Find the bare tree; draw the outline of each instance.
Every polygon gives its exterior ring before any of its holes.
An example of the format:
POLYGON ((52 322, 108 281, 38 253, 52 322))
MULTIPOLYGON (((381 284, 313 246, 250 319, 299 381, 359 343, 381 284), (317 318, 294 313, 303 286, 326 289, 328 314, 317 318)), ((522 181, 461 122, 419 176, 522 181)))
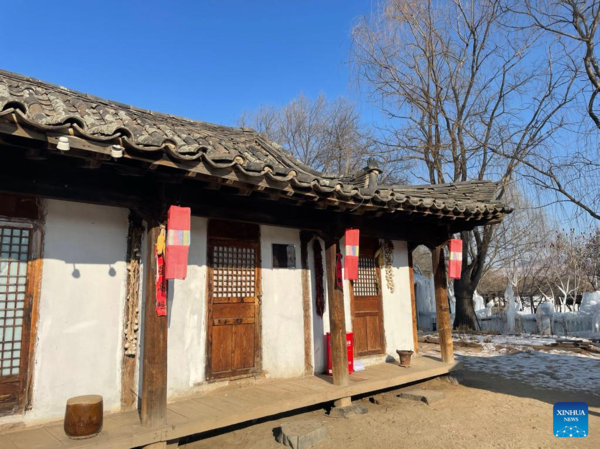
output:
POLYGON ((558 228, 548 220, 542 210, 532 209, 533 215, 542 218, 531 221, 514 220, 521 214, 517 208, 517 213, 511 216, 512 223, 508 222, 501 225, 507 225, 508 234, 517 238, 514 245, 502 246, 502 254, 497 257, 482 279, 483 288, 478 289, 484 294, 490 290, 499 291, 498 282, 511 282, 515 289, 515 294, 528 301, 531 308, 531 312, 535 314, 536 306, 535 297, 540 296, 554 303, 556 311, 565 311, 565 306, 572 310, 570 305, 575 305, 578 297, 586 290, 597 290, 600 285, 600 230, 596 229, 589 232, 577 232, 573 229, 566 231, 558 228))
POLYGON ((568 231, 561 230, 555 232, 549 245, 549 253, 547 257, 551 262, 543 277, 545 285, 540 286, 540 291, 548 298, 554 298, 555 310, 563 312, 569 298, 576 298, 584 286, 586 281, 583 259, 580 257, 585 240, 582 234, 577 234, 573 228, 568 231))
MULTIPOLYGON (((510 31, 510 40, 505 25, 517 17, 495 0, 458 0, 443 2, 412 0, 387 0, 382 3, 375 16, 361 20, 353 31, 354 43, 353 59, 360 82, 366 84, 372 98, 390 118, 390 142, 386 150, 399 159, 406 158, 418 163, 415 177, 434 184, 489 178, 501 181, 503 187, 498 193, 498 199, 503 198, 509 183, 521 166, 521 161, 529 159, 563 124, 560 114, 561 108, 571 100, 570 91, 573 79, 566 69, 558 69, 545 51, 540 51, 539 32, 525 27, 510 31)), ((463 233, 463 276, 454 286, 457 305, 455 327, 465 326, 474 329, 475 321, 472 296, 484 271, 495 232, 494 227, 488 226, 482 229, 463 233)))
MULTIPOLYGON (((539 294, 538 287, 542 275, 547 272, 551 263, 548 257, 548 246, 552 243, 549 237, 554 233, 554 225, 544 210, 535 206, 522 192, 511 185, 507 190, 506 199, 515 210, 502 223, 495 228, 487 262, 482 279, 487 276, 494 280, 493 284, 497 291, 503 291, 508 283, 512 285, 516 296, 529 298, 532 313, 536 312, 532 298, 535 294, 539 294), (502 289, 497 284, 498 279, 502 279, 502 289)), ((484 293, 485 289, 480 288, 480 292, 484 293)))
POLYGON ((284 147, 303 163, 309 167, 329 173, 335 173, 345 176, 351 175, 364 167, 368 158, 374 156, 378 159, 383 171, 383 181, 401 181, 405 179, 402 168, 407 165, 402 161, 395 161, 392 165, 387 154, 382 152, 370 128, 362 123, 356 105, 341 97, 330 102, 323 94, 312 100, 302 94, 281 108, 262 104, 255 112, 245 112, 238 121, 238 126, 251 127, 266 134, 271 139, 284 147))
POLYGON ((600 288, 600 229, 597 228, 592 231, 584 234, 585 241, 580 256, 579 256, 582 260, 583 271, 586 278, 588 287, 597 292, 600 288))
POLYGON ((589 87, 586 92, 588 98, 586 110, 596 127, 600 130, 600 119, 598 115, 597 97, 600 92, 600 67, 595 49, 600 18, 600 0, 506 0, 505 7, 528 18, 533 26, 561 39, 564 44, 562 56, 565 60, 570 61, 574 71, 583 73, 589 87), (582 64, 584 70, 579 70, 582 64), (574 54, 581 57, 572 56, 574 54))
POLYGON ((590 145, 580 141, 576 135, 567 145, 558 143, 556 151, 538 154, 528 160, 521 161, 524 167, 523 174, 540 193, 540 200, 546 204, 559 204, 570 203, 576 206, 578 210, 577 215, 582 212, 594 220, 600 220, 600 168, 599 155, 597 144, 590 145))
MULTIPOLYGON (((584 111, 594 125, 592 133, 588 133, 590 127, 578 123, 561 141, 556 143, 556 150, 538 156, 535 160, 523 161, 528 169, 527 176, 542 194, 543 200, 549 203, 571 202, 593 219, 600 220, 600 169, 597 132, 600 127, 599 105, 600 81, 600 66, 596 49, 600 16, 600 0, 504 0, 503 6, 523 19, 518 25, 541 31, 547 39, 555 39, 560 42, 557 57, 570 67, 578 82, 579 111, 584 111)), ((577 110, 573 108, 573 114, 577 114, 577 110)))

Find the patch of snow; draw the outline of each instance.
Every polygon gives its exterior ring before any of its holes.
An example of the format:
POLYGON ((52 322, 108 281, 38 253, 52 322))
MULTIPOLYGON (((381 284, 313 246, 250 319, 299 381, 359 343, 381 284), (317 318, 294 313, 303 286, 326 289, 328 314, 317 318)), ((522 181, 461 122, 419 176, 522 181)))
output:
MULTIPOLYGON (((558 338, 570 340, 576 339, 552 336, 522 335, 511 336, 507 335, 471 335, 453 334, 453 340, 476 342, 481 344, 481 350, 471 348, 455 347, 455 353, 456 359, 462 362, 467 370, 487 373, 517 380, 533 387, 600 394, 600 390, 596 387, 600 384, 600 358, 590 353, 578 353, 552 348, 542 351, 535 350, 533 346, 546 345, 553 342, 558 338)), ((429 355, 439 355, 437 349, 429 355)))
POLYGON ((542 336, 534 334, 510 335, 471 335, 453 334, 453 341, 463 340, 467 340, 480 343, 490 343, 494 345, 513 345, 511 346, 519 345, 540 346, 555 342, 556 338, 576 340, 576 338, 567 338, 555 336, 542 336))
POLYGON ((508 354, 500 352, 493 353, 489 351, 483 356, 474 353, 465 353, 461 351, 456 351, 457 359, 461 361, 468 370, 495 374, 510 379, 514 379, 535 387, 585 392, 590 391, 591 386, 600 384, 600 359, 582 356, 579 354, 556 350, 545 352, 536 351, 529 347, 529 351, 508 354))

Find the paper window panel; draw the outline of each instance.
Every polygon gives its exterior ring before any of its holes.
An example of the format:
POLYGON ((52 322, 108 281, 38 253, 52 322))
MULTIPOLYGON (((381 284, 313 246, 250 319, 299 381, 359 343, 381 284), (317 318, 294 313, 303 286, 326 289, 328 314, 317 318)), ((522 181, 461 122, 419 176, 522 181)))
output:
POLYGON ((23 317, 25 306, 30 234, 30 229, 8 227, 0 227, 0 376, 11 376, 20 374, 21 350, 23 327, 23 317))
POLYGON ((353 284, 354 296, 377 296, 379 292, 379 285, 377 275, 376 263, 374 258, 364 257, 359 257, 358 268, 358 279, 353 284))
POLYGON ((215 297, 255 297, 255 281, 256 253, 254 248, 250 248, 229 246, 215 246, 213 253, 214 264, 213 285, 213 293, 215 297))

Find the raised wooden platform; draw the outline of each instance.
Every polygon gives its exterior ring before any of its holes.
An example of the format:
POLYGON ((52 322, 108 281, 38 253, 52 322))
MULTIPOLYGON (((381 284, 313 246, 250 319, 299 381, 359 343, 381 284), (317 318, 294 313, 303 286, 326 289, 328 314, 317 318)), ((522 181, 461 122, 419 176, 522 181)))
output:
POLYGON ((97 437, 87 440, 71 440, 63 433, 63 421, 39 427, 10 432, 0 435, 0 449, 41 449, 98 447, 107 448, 131 448, 156 442, 174 440, 186 436, 224 427, 313 405, 330 402, 345 397, 360 395, 446 374, 461 368, 458 362, 448 364, 426 357, 414 357, 411 368, 402 368, 394 364, 381 364, 367 367, 365 371, 350 375, 350 385, 346 387, 335 387, 328 375, 275 381, 265 381, 248 387, 222 389, 201 395, 195 395, 168 405, 168 425, 158 429, 149 430, 140 426, 137 411, 105 415, 103 431, 97 437))

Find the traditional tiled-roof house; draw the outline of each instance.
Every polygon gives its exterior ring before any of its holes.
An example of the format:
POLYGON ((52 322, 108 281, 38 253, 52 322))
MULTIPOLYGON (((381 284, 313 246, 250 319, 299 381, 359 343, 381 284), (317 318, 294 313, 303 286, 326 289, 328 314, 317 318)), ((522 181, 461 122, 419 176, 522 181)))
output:
MULTIPOLYGON (((141 406, 141 424, 122 425, 118 414, 107 420, 103 434, 87 443, 123 447, 159 442, 316 403, 332 401, 449 372, 454 367, 450 335, 443 247, 453 233, 500 221, 510 210, 495 199, 497 184, 483 181, 431 186, 378 185, 379 170, 373 162, 354 176, 327 175, 304 165, 271 140, 252 130, 220 126, 139 109, 11 73, 0 71, 0 231, 2 240, 0 286, 0 424, 30 423, 62 418, 67 398, 83 394, 102 394, 106 412, 124 412, 141 406), (417 350, 410 249, 422 243, 433 249, 443 362, 416 356, 410 371, 385 362, 399 350, 417 350), (163 318, 155 314, 155 245, 169 205, 191 207, 191 245, 186 279, 168 282, 169 313, 163 318), (351 228, 360 230, 359 280, 336 282, 336 251, 345 252, 344 231, 351 228), (345 332, 354 333, 354 355, 367 369, 348 375, 345 332), (333 377, 317 377, 327 369, 326 333, 331 332, 333 377), (223 385, 236 386, 235 394, 219 391, 223 385)), ((21 441, 8 434, 11 444, 21 441)))

